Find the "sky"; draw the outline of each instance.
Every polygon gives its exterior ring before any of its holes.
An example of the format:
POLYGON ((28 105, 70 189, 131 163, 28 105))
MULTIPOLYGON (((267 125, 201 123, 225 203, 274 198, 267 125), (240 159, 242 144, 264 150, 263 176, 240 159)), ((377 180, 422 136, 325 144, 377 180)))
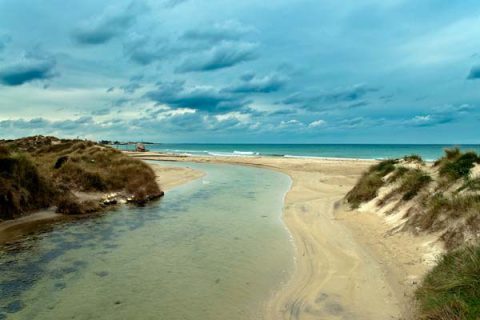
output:
POLYGON ((105 0, 0 0, 0 138, 12 138, 37 134, 126 141, 143 140, 168 143, 192 142, 203 143, 480 143, 480 2, 476 0, 270 0, 150 0, 133 1, 105 0))

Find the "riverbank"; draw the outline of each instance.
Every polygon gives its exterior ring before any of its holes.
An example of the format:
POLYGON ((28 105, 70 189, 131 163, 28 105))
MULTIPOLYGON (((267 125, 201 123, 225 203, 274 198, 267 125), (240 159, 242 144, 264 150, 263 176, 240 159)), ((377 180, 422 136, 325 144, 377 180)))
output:
POLYGON ((433 264, 435 257, 435 251, 428 237, 417 237, 404 233, 390 234, 387 223, 373 213, 364 213, 360 214, 345 209, 339 202, 353 186, 363 171, 375 162, 369 160, 309 159, 262 157, 195 157, 175 156, 156 153, 129 154, 147 160, 182 161, 226 163, 265 167, 285 173, 292 178, 293 184, 285 199, 284 220, 295 240, 296 252, 296 269, 288 284, 278 292, 272 294, 272 298, 265 306, 265 319, 282 319, 407 319, 410 314, 411 296, 418 280, 433 264))
MULTIPOLYGON (((54 209, 42 210, 17 219, 0 222, 0 245, 13 241, 23 236, 31 233, 43 227, 55 222, 78 218, 77 216, 72 216, 56 213, 54 209)), ((149 163, 155 174, 157 183, 161 186, 162 190, 167 191, 177 186, 184 184, 202 177, 205 173, 189 168, 167 167, 149 163)), ((92 196, 98 200, 104 198, 107 194, 96 194, 92 196)))

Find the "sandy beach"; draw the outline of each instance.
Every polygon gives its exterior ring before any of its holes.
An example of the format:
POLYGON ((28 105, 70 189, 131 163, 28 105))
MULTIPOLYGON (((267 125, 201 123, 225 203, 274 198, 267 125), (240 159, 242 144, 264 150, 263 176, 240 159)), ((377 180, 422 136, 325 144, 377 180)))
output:
POLYGON ((147 160, 182 161, 225 163, 258 166, 280 171, 291 176, 293 184, 286 197, 283 218, 294 239, 296 250, 295 262, 296 266, 294 273, 288 284, 275 293, 264 308, 265 319, 408 319, 410 315, 411 297, 417 281, 432 265, 432 254, 428 237, 419 237, 404 233, 391 233, 387 222, 373 212, 354 212, 346 209, 342 202, 344 196, 356 182, 361 173, 374 162, 369 160, 317 159, 307 159, 264 157, 190 157, 176 156, 154 153, 129 154, 147 160))
MULTIPOLYGON (((271 299, 264 306, 264 319, 278 320, 283 319, 406 319, 410 317, 411 296, 417 282, 433 263, 432 249, 428 245, 433 238, 415 236, 405 233, 390 233, 391 227, 384 218, 373 212, 358 212, 347 209, 342 200, 360 176, 375 161, 347 159, 318 159, 267 157, 185 157, 150 153, 129 153, 130 156, 146 160, 152 160, 233 164, 262 167, 278 171, 290 176, 293 183, 285 198, 283 219, 294 240, 295 248, 295 270, 287 284, 271 295, 271 299)), ((0 242, 10 241, 53 221, 69 218, 47 210, 12 221, 0 223, 0 242)), ((170 167, 164 164, 158 165, 149 161, 163 190, 167 191, 176 186, 202 177, 204 173, 190 168, 170 167)))

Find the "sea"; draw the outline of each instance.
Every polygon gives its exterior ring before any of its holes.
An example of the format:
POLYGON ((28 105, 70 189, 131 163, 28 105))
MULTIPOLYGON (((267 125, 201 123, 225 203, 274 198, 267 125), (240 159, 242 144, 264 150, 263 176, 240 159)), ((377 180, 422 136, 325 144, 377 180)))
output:
MULTIPOLYGON (((177 144, 165 143, 159 144, 146 144, 147 150, 176 154, 196 156, 194 155, 209 156, 263 156, 284 157, 333 158, 376 159, 398 158, 408 155, 416 154, 421 156, 424 160, 431 161, 435 160, 443 155, 445 149, 458 147, 463 151, 474 151, 480 154, 480 144, 457 145, 453 144, 201 144, 183 143, 177 144)), ((121 150, 134 148, 134 145, 122 146, 116 146, 121 150)))

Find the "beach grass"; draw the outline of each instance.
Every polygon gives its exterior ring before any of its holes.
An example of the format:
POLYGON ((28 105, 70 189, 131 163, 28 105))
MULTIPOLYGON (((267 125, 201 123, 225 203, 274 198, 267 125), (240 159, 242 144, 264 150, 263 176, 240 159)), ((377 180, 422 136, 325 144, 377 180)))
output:
POLYGON ((477 320, 480 314, 480 246, 469 246, 451 252, 445 255, 441 260, 425 278, 422 284, 416 291, 416 298, 418 302, 418 319, 423 320, 477 320))
POLYGON ((395 165, 397 162, 397 160, 384 160, 377 164, 372 166, 367 172, 365 172, 351 191, 347 193, 346 198, 353 208, 358 208, 361 203, 369 201, 373 199, 377 196, 378 190, 385 184, 384 177, 391 172, 395 170, 395 165))
POLYGON ((100 193, 117 192, 123 194, 135 203, 142 204, 163 194, 156 181, 155 173, 147 164, 139 160, 129 157, 110 147, 99 145, 91 141, 73 140, 62 140, 52 137, 37 136, 15 140, 0 142, 0 194, 5 196, 0 204, 0 219, 11 219, 32 211, 57 205, 57 212, 69 214, 77 214, 99 210, 100 206, 94 204, 90 201, 82 201, 75 196, 74 192, 95 192, 100 193))

